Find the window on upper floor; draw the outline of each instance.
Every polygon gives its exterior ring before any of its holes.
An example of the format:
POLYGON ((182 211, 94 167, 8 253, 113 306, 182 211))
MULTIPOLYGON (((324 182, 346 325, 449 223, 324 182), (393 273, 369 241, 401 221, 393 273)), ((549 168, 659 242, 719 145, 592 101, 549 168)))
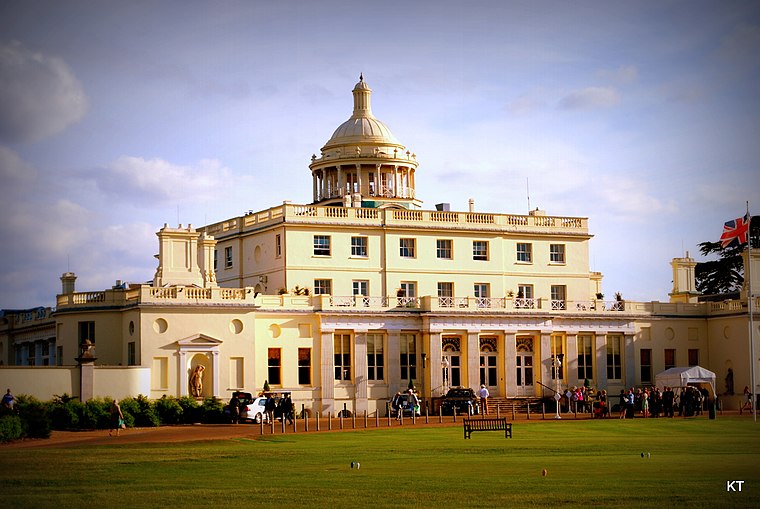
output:
POLYGON ((215 249, 213 253, 213 270, 216 271, 218 267, 218 250, 215 249))
POLYGON ((699 365, 699 349, 688 349, 687 356, 688 354, 688 365, 691 366, 695 366, 699 365))
POLYGON ((352 291, 353 291, 352 295, 357 296, 369 296, 369 280, 352 280, 352 291))
POLYGON ((281 257, 282 253, 282 248, 281 235, 276 233, 275 238, 275 255, 277 258, 281 257))
POLYGON ((515 307, 523 309, 531 309, 535 307, 534 294, 534 289, 533 285, 527 284, 518 284, 518 291, 515 302, 515 307))
POLYGON ((562 264, 566 263, 565 254, 565 244, 550 244, 550 263, 557 264, 562 264))
POLYGON ((676 349, 664 349, 664 367, 666 370, 671 368, 676 367, 676 349))
POLYGON ((78 324, 78 335, 79 345, 81 345, 87 340, 94 344, 95 342, 95 321, 79 321, 78 324))
POLYGON ((314 235, 313 240, 313 254, 316 256, 331 256, 330 236, 322 235, 314 235))
POLYGON ((225 268, 228 269, 233 267, 233 259, 232 246, 228 246, 226 247, 225 248, 225 268))
POLYGON ((314 295, 332 295, 331 283, 331 279, 314 279, 314 295))
POLYGON ((400 253, 400 257, 409 258, 415 258, 415 238, 400 238, 399 241, 400 253))
POLYGON ((517 262, 532 263, 532 244, 528 243, 517 243, 517 262))
POLYGON ((351 256, 358 257, 368 257, 368 251, 367 247, 368 243, 368 237, 351 237, 351 256))
POLYGON ((566 285, 551 285, 551 308, 554 310, 562 310, 566 309, 566 285))
POLYGON ((452 239, 437 239, 436 244, 436 257, 439 259, 452 259, 452 239))
POLYGON ((487 261, 489 257, 488 248, 488 241, 473 241, 473 260, 483 261, 487 261))

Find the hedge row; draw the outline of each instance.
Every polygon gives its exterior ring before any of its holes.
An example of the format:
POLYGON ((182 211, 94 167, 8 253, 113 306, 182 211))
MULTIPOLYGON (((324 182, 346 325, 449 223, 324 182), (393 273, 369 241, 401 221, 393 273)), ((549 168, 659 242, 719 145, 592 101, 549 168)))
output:
MULTIPOLYGON (((23 438, 48 438, 53 430, 79 430, 108 429, 110 425, 110 410, 113 398, 94 399, 84 402, 64 394, 44 403, 31 396, 20 395, 16 399, 16 404, 13 412, 5 409, 0 413, 0 442, 6 442, 23 438)), ((127 427, 154 427, 162 425, 224 422, 223 405, 222 401, 213 397, 206 398, 200 404, 193 397, 166 397, 153 401, 140 394, 135 398, 125 398, 119 402, 127 427)))

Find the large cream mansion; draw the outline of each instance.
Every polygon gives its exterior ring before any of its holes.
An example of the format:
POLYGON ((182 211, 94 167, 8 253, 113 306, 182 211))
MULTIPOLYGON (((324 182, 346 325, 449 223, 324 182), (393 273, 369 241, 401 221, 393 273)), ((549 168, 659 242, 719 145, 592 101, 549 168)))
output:
MULTIPOLYGON (((384 415, 387 399, 412 383, 428 401, 440 396, 451 386, 488 387, 493 396, 504 398, 551 396, 551 388, 590 384, 615 394, 624 387, 654 384, 656 374, 670 367, 700 365, 718 374, 718 394, 730 392, 729 369, 733 372, 735 396, 723 395, 724 405, 737 407, 743 386, 750 385, 748 287, 738 300, 699 303, 694 281, 694 259, 673 258, 673 288, 668 302, 634 302, 602 296, 602 274, 590 271, 588 218, 553 216, 536 209, 526 215, 450 210, 446 203, 425 210, 415 185, 418 160, 371 111, 371 90, 362 77, 353 89, 353 112, 311 160, 313 203, 298 205, 289 202, 199 228, 165 226, 158 231, 158 267, 151 284, 119 283, 103 291, 76 292, 74 273, 64 273, 56 307, 3 313, 0 317, 0 387, 46 399, 65 392, 83 398, 147 395, 151 398, 189 395, 189 377, 197 365, 205 366, 202 394, 227 399, 234 390, 259 391, 267 380, 273 390, 291 392, 295 403, 315 413, 340 410, 384 415), (95 348, 82 350, 87 341, 95 348)), ((753 269, 760 275, 760 257, 753 256, 753 269)))

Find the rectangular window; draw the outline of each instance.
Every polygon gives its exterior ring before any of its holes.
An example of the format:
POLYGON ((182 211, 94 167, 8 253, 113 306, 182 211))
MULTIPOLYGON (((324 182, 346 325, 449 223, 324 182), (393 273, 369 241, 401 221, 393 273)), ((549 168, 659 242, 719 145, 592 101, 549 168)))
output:
POLYGON ((518 287, 518 291, 515 302, 515 307, 519 309, 531 309, 535 307, 534 294, 534 290, 533 285, 519 284, 518 287))
POLYGON ((78 323, 78 334, 79 346, 87 340, 89 340, 91 343, 95 343, 95 321, 83 321, 78 323))
POLYGON ((282 254, 282 249, 281 236, 282 235, 279 234, 275 235, 275 257, 280 258, 282 254))
POLYGON ((137 364, 136 359, 136 344, 133 340, 132 342, 128 342, 127 360, 127 364, 130 366, 136 365, 137 364))
POLYGON ((415 258, 415 238, 399 238, 400 253, 400 257, 407 258, 415 258))
POLYGON ((332 295, 331 283, 331 279, 314 279, 314 295, 332 295))
POLYGON ((452 259, 452 240, 448 239, 437 239, 436 244, 436 254, 438 259, 452 259))
POLYGON ((62 366, 63 364, 63 347, 61 346, 57 346, 56 349, 56 365, 58 366, 62 366))
POLYGON ((695 366, 699 365, 699 349, 688 349, 688 365, 691 366, 695 366))
POLYGON ((368 243, 368 237, 351 237, 351 255, 355 257, 368 257, 368 251, 367 247, 368 243))
POLYGON ((551 309, 556 310, 562 310, 566 309, 566 286, 562 285, 552 285, 550 290, 551 294, 551 309))
POLYGON ((401 381, 411 381, 416 379, 416 337, 414 334, 402 333, 400 336, 400 355, 401 377, 401 381))
POLYGON ((482 261, 488 261, 488 241, 473 241, 473 260, 482 261))
POLYGON ((666 370, 671 368, 676 367, 676 349, 664 349, 664 367, 666 370))
POLYGON ((218 250, 215 249, 213 253, 213 270, 216 271, 218 267, 218 250))
POLYGON ((281 348, 268 348, 268 381, 270 385, 281 385, 282 382, 281 377, 281 348))
POLYGON ((490 285, 487 283, 474 283, 473 289, 473 293, 476 300, 476 305, 480 308, 486 308, 490 307, 490 285))
POLYGON ((369 292, 368 288, 369 282, 368 280, 353 280, 352 283, 352 291, 353 291, 352 295, 357 296, 369 296, 369 292))
POLYGON ((232 248, 232 246, 225 247, 225 268, 228 269, 232 267, 233 267, 233 259, 232 248))
POLYGON ((368 355, 367 367, 368 371, 367 376, 368 380, 377 381, 384 381, 384 365, 383 342, 383 334, 367 334, 367 357, 368 355))
POLYGON ((551 376, 552 380, 564 380, 564 370, 567 359, 564 355, 564 336, 559 334, 552 334, 550 337, 550 344, 552 360, 551 376), (555 357, 559 359, 559 367, 554 361, 555 357))
POLYGON ((437 282, 437 294, 440 307, 454 307, 453 282, 437 282))
POLYGON ((565 259, 565 244, 550 244, 550 263, 560 264, 564 264, 566 260, 565 259))
POLYGON ((532 263, 532 244, 528 243, 517 243, 517 262, 532 263))
POLYGON ((314 235, 313 240, 313 254, 316 256, 330 256, 331 252, 330 245, 330 237, 323 235, 314 235))
POLYGON ((652 349, 640 349, 640 366, 641 384, 648 384, 652 383, 652 349))
POLYGON ((607 376, 608 380, 622 380, 621 350, 622 346, 622 335, 612 334, 606 337, 607 369, 607 376))
POLYGON ((298 383, 301 385, 311 385, 311 348, 298 348, 298 383))
POLYGON ((583 380, 588 379, 593 381, 593 336, 589 335, 577 335, 578 361, 578 379, 583 380))
POLYGON ((348 334, 340 334, 336 333, 334 336, 334 360, 335 380, 342 381, 351 381, 351 336, 348 334))

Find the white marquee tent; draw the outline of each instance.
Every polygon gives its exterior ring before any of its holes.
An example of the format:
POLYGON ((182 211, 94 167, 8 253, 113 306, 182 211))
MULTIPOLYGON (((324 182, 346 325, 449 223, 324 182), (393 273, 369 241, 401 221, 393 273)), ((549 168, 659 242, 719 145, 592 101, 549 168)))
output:
POLYGON ((658 387, 669 386, 674 388, 683 387, 690 385, 700 387, 707 387, 710 393, 710 399, 716 397, 715 383, 716 377, 715 373, 699 366, 692 366, 690 367, 676 367, 668 369, 656 375, 655 382, 658 387))

